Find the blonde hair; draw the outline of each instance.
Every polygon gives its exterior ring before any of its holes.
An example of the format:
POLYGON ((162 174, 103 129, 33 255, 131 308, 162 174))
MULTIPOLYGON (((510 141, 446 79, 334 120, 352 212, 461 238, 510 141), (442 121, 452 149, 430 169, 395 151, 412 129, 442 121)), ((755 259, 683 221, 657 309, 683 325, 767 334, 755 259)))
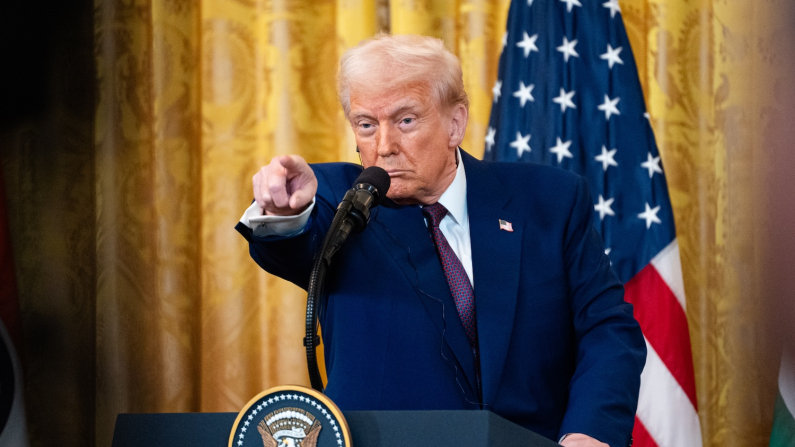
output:
POLYGON ((402 85, 420 82, 428 84, 442 109, 449 110, 460 103, 468 109, 468 99, 464 89, 462 71, 458 58, 447 50, 440 39, 425 36, 411 35, 398 35, 378 34, 373 38, 362 42, 344 53, 340 61, 338 76, 338 96, 346 116, 349 116, 351 83, 361 84, 365 79, 377 76, 389 79, 389 85, 402 85))

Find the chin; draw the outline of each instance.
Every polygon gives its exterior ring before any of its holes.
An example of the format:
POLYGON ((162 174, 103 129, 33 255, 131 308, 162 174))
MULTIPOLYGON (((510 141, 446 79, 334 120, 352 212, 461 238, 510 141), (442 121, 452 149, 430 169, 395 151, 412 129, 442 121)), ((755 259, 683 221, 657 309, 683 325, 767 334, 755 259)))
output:
POLYGON ((395 188, 393 185, 387 193, 387 198, 400 205, 407 205, 414 204, 418 203, 416 199, 410 194, 400 188, 395 188))

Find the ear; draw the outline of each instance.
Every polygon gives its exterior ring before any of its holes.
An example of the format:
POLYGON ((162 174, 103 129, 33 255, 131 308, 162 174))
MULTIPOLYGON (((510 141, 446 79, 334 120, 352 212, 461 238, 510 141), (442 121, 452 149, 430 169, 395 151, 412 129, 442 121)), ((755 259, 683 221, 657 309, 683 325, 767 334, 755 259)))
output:
POLYGON ((458 104, 450 111, 450 127, 449 142, 448 146, 451 148, 456 148, 460 145, 464 138, 466 128, 468 121, 468 109, 462 104, 458 104))

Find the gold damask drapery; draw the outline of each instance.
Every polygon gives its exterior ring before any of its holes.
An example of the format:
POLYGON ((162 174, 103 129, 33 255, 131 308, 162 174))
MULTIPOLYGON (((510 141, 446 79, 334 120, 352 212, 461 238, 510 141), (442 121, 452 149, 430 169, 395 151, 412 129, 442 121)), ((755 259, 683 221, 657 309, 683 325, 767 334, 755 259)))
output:
POLYGON ((480 1, 406 2, 390 5, 373 0, 307 1, 176 1, 98 2, 96 19, 99 96, 96 127, 97 242, 97 438, 106 445, 116 413, 127 411, 234 411, 263 388, 284 383, 307 383, 305 361, 301 344, 305 295, 300 289, 263 273, 249 258, 245 242, 232 228, 252 197, 251 176, 275 154, 298 153, 311 162, 355 160, 354 144, 335 95, 335 70, 340 54, 347 48, 381 30, 443 36, 451 50, 463 56, 473 114, 468 146, 480 150, 488 118, 491 88, 505 20, 506 4, 480 1))
MULTIPOLYGON (((461 58, 472 110, 465 148, 476 155, 482 154, 508 0, 222 0, 96 0, 94 18, 97 104, 91 143, 51 154, 46 167, 27 161, 24 147, 30 128, 3 142, 22 149, 5 159, 15 248, 28 349, 27 395, 34 446, 55 438, 67 445, 109 445, 117 412, 236 411, 261 389, 284 383, 307 384, 301 340, 305 293, 258 270, 233 227, 251 198, 250 177, 275 154, 298 153, 311 162, 356 160, 351 137, 334 92, 335 65, 342 51, 381 30, 438 36, 461 58), (43 315, 63 328, 66 349, 54 357, 37 351, 43 315), (48 194, 66 196, 79 206, 70 208, 42 199, 30 206, 26 200, 48 194), (27 226, 39 220, 47 231, 27 226), (53 218, 72 232, 59 231, 53 218)), ((622 9, 666 171, 677 221, 705 446, 764 446, 769 432, 775 390, 776 344, 764 330, 758 194, 764 159, 762 136, 771 95, 759 80, 776 70, 771 19, 781 1, 700 0, 621 0, 622 9)), ((56 135, 76 135, 67 124, 51 126, 56 135)))

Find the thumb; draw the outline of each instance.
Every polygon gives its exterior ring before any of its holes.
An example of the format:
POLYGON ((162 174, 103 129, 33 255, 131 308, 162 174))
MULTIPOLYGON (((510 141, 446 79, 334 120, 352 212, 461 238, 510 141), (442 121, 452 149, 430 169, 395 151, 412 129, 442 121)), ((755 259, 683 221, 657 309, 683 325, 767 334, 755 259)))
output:
POLYGON ((312 200, 315 193, 313 189, 311 184, 306 184, 300 189, 293 192, 290 198, 289 203, 289 207, 294 210, 301 209, 307 206, 312 200))

